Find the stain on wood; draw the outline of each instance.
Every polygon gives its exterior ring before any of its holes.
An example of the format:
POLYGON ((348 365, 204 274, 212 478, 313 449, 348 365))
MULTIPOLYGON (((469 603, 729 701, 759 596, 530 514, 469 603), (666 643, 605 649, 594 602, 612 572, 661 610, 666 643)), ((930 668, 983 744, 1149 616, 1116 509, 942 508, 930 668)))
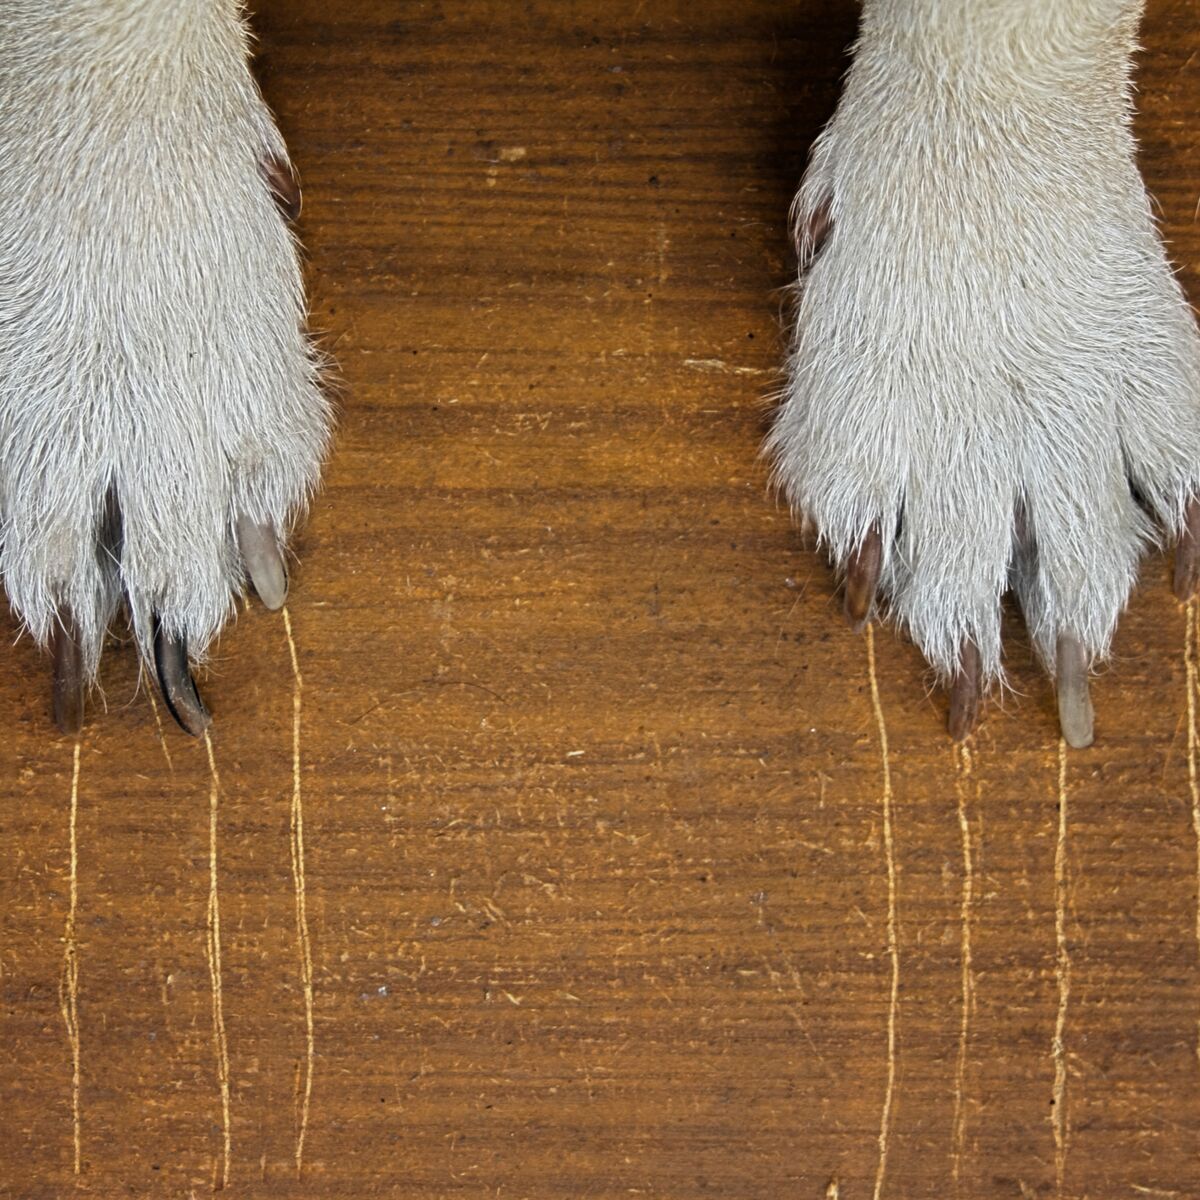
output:
MULTIPOLYGON (((1149 560, 1096 693, 1097 744, 1062 754, 1052 699, 1017 621, 1007 623, 1012 693, 992 707, 964 757, 941 732, 946 708, 910 644, 880 628, 868 644, 845 629, 831 576, 769 496, 758 449, 781 355, 780 294, 794 271, 786 217, 809 143, 833 109, 856 16, 851 3, 489 2, 260 0, 259 72, 299 166, 315 319, 343 374, 338 448, 297 549, 287 616, 250 608, 225 635, 202 684, 215 718, 210 749, 158 724, 127 648, 105 656, 106 713, 93 714, 77 747, 49 722, 49 667, 8 620, 0 692, 0 1195, 347 1197, 999 1197, 1200 1195, 1195 614, 1171 600, 1167 561, 1149 560)), ((1200 295, 1200 21, 1182 0, 1151 3, 1139 83, 1143 161, 1186 285, 1200 295)))

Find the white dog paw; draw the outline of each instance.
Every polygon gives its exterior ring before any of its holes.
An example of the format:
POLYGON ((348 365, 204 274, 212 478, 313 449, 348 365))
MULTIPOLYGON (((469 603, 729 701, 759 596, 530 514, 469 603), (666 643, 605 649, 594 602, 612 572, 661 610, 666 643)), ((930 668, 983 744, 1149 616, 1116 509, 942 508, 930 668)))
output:
MULTIPOLYGON (((921 70, 910 48, 865 37, 836 115, 818 142, 797 202, 803 278, 785 396, 768 444, 778 479, 793 508, 811 522, 846 577, 846 614, 860 625, 878 601, 907 630, 950 689, 950 732, 963 738, 976 722, 984 687, 1002 675, 1000 600, 1010 586, 1018 596, 1036 649, 1057 682, 1063 735, 1083 746, 1093 737, 1087 670, 1107 650, 1145 548, 1163 535, 1182 538, 1175 589, 1184 598, 1194 590, 1200 559, 1200 343, 1192 313, 1168 265, 1137 168, 1128 123, 1124 43, 1119 39, 1075 79, 1080 57, 1046 55, 1037 83, 998 76, 984 45, 921 70)), ((1115 31, 1131 40, 1128 21, 1115 31)))
POLYGON ((247 68, 246 35, 234 4, 125 5, 83 0, 47 5, 10 0, 0 18, 0 571, 13 607, 38 642, 56 642, 55 711, 61 726, 77 729, 108 625, 124 603, 142 656, 153 663, 171 711, 190 732, 201 733, 209 718, 190 676, 188 657, 200 658, 229 615, 247 576, 268 606, 282 605, 285 589, 282 543, 318 479, 331 419, 305 326, 305 301, 295 245, 285 220, 299 204, 285 148, 247 68))

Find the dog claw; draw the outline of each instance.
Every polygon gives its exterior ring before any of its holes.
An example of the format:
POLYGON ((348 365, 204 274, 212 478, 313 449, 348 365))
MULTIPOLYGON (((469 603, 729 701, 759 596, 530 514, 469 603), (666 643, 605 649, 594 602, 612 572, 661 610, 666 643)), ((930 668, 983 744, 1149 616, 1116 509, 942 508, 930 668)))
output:
POLYGON ((237 518, 236 534, 239 551, 256 592, 265 607, 277 611, 286 601, 288 586, 285 564, 273 529, 269 525, 256 523, 242 515, 237 518))
POLYGON ((812 211, 796 230, 797 253, 804 269, 812 265, 822 248, 833 226, 830 201, 826 200, 812 211))
POLYGON ((180 727, 196 738, 203 735, 211 722, 211 717, 198 692, 188 664, 186 637, 169 637, 163 629, 157 613, 154 618, 154 651, 155 665, 161 692, 168 709, 180 727))
POLYGON ((1081 749, 1092 744, 1094 737, 1094 712, 1089 692, 1087 655, 1080 641, 1072 635, 1061 634, 1057 642, 1057 701, 1062 736, 1071 747, 1081 749))
POLYGON ((982 663, 979 649, 971 642, 964 642, 960 654, 960 665, 951 681, 949 691, 949 711, 947 727, 951 738, 958 743, 964 740, 974 731, 981 713, 983 700, 982 663))
POLYGON ((53 712, 55 723, 63 734, 76 735, 81 731, 84 719, 86 690, 81 646, 74 623, 65 613, 61 618, 53 640, 53 712))
POLYGON ((261 172, 277 205, 284 216, 291 222, 295 222, 300 215, 302 204, 301 190, 289 163, 279 156, 271 154, 261 162, 261 172))
POLYGON ((878 527, 872 526, 864 536, 856 550, 852 552, 847 561, 845 583, 844 613, 854 632, 860 632, 870 619, 881 574, 882 562, 882 539, 878 527))
POLYGON ((1176 550, 1173 586, 1174 594, 1179 601, 1185 603, 1192 599, 1200 585, 1200 498, 1193 497, 1189 500, 1185 509, 1183 528, 1176 550))

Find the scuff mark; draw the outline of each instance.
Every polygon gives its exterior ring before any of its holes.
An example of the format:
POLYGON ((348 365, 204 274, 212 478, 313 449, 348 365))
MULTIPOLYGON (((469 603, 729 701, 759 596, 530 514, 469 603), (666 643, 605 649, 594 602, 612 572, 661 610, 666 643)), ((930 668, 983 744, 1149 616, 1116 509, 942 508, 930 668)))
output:
POLYGON ((715 373, 735 375, 758 376, 776 374, 775 370, 745 366, 731 365, 720 359, 711 358, 707 359, 688 358, 683 361, 683 365, 690 369, 707 373, 715 373))

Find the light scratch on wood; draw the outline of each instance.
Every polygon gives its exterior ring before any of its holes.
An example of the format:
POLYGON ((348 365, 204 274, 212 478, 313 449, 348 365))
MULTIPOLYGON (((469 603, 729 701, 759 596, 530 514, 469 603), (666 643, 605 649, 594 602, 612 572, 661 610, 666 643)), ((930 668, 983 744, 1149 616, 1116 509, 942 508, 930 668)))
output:
POLYGON ((973 781, 973 759, 969 745, 961 744, 955 747, 957 804, 962 846, 962 870, 960 961, 961 965, 961 1010, 958 1051, 955 1078, 955 1098, 953 1128, 952 1175, 957 1192, 966 1140, 966 1114, 964 1095, 969 1041, 970 1021, 974 1006, 974 984, 971 933, 974 882, 970 824, 968 806, 968 787, 973 781))
POLYGON ((226 1030, 223 1011, 220 918, 218 883, 218 814, 220 783, 210 734, 205 732, 204 737, 210 771, 209 814, 209 891, 206 926, 206 950, 210 974, 214 1049, 221 1105, 223 1138, 221 1163, 218 1187, 228 1186, 231 1166, 230 1076, 226 1030))
POLYGON ((293 692, 292 789, 290 828, 291 861, 295 896, 295 919, 304 999, 306 1052, 303 1090, 298 1099, 297 1129, 294 1159, 298 1176, 302 1172, 304 1147, 309 1122, 315 1054, 313 966, 307 911, 303 814, 301 783, 301 725, 303 682, 288 609, 284 605, 282 612, 289 650, 294 682, 293 692))
POLYGON ((874 1188, 874 1200, 881 1200, 886 1175, 896 1074, 897 1025, 900 973, 898 937, 897 871, 892 822, 892 803, 893 799, 887 731, 878 686, 873 625, 868 624, 866 630, 870 691, 879 738, 882 769, 882 815, 888 889, 887 944, 891 967, 891 979, 887 1026, 887 1076, 878 1141, 879 1157, 874 1188))
POLYGON ((149 698, 156 726, 158 739, 170 773, 174 774, 173 761, 169 749, 157 702, 155 698, 154 688, 151 684, 147 689, 147 694, 149 698))
MULTIPOLYGON (((1198 642, 1200 638, 1200 608, 1194 598, 1188 602, 1185 611, 1185 656, 1188 727, 1188 773, 1191 801, 1193 830, 1197 856, 1196 871, 1196 886, 1195 941, 1200 954, 1200 779, 1198 775, 1198 735, 1196 704, 1198 681, 1198 642)), ((1198 1018, 1195 1053, 1200 1064, 1200 1020, 1198 1018)))
POLYGON ((60 1005, 72 1058, 73 1172, 78 1176, 81 1172, 81 1047, 78 1016, 78 953, 76 935, 78 891, 77 824, 81 745, 77 738, 74 745, 69 812, 69 907, 63 936, 64 955, 60 989, 60 1005))
POLYGON ((1065 740, 1060 738, 1058 756, 1058 827, 1055 858, 1055 882, 1056 976, 1058 987, 1058 1004, 1052 1049, 1055 1068, 1053 1099, 1053 1126, 1055 1146, 1056 1196, 1062 1198, 1068 1149, 1069 1129, 1067 1117, 1067 1092, 1068 1078, 1065 1045, 1065 1031, 1070 996, 1071 964, 1066 935, 1066 919, 1068 895, 1068 878, 1066 854, 1067 819, 1067 746, 1065 740))

